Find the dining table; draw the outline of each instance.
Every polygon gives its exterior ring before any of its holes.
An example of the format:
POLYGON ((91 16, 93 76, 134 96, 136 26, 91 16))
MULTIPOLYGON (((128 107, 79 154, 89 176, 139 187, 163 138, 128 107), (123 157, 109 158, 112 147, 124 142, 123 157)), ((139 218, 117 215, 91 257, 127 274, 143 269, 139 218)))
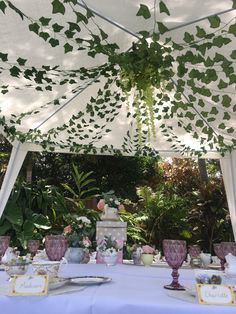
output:
MULTIPOLYGON (((212 305, 199 304, 196 297, 192 296, 182 291, 173 291, 164 289, 164 285, 169 284, 172 279, 171 274, 172 270, 168 267, 162 267, 157 265, 149 266, 142 266, 130 264, 118 264, 114 266, 109 266, 102 264, 88 263, 90 264, 64 264, 60 266, 59 277, 71 278, 91 276, 109 278, 111 280, 100 283, 80 285, 80 290, 59 294, 43 296, 12 296, 0 294, 0 305, 1 313, 6 314, 46 314, 50 313, 61 314, 206 314, 210 313, 219 314, 236 314, 236 306, 212 305)), ((191 286, 195 284, 194 271, 189 267, 179 269, 179 280, 181 284, 187 287, 191 286)), ((6 284, 9 279, 5 271, 0 271, 0 286, 6 284)))

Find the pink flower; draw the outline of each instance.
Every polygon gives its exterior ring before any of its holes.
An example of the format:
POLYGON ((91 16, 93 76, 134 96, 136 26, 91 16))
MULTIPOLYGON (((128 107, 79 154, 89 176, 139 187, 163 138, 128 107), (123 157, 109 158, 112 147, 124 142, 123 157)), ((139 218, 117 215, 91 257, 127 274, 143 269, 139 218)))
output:
POLYGON ((88 237, 84 237, 82 243, 83 241, 83 245, 86 247, 84 248, 87 248, 91 246, 91 242, 88 237))
POLYGON ((122 249, 123 247, 123 243, 124 245, 123 240, 116 240, 117 249, 122 249))
POLYGON ((65 234, 70 233, 72 232, 72 228, 71 225, 69 225, 64 228, 64 232, 65 234))
POLYGON ((103 210, 105 206, 105 200, 104 199, 100 199, 97 205, 97 207, 99 210, 103 210))
POLYGON ((118 206, 118 210, 123 211, 125 210, 125 208, 123 204, 121 204, 118 206))
POLYGON ((149 254, 153 254, 155 250, 155 249, 148 245, 143 245, 145 246, 142 246, 143 253, 149 254))

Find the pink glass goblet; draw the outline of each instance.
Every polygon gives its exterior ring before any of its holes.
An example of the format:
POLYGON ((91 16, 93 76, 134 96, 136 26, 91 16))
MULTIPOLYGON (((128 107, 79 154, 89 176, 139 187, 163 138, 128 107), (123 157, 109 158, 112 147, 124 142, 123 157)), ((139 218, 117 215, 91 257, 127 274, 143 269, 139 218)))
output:
POLYGON ((2 259, 2 258, 4 255, 6 251, 9 246, 10 242, 10 236, 0 236, 0 264, 2 259))
POLYGON ((27 244, 27 248, 29 252, 31 255, 31 259, 33 259, 33 258, 36 254, 38 250, 40 244, 39 240, 38 240, 30 239, 32 240, 28 240, 27 244))
POLYGON ((223 270, 226 268, 224 267, 225 261, 225 257, 222 247, 221 243, 214 243, 213 245, 214 251, 216 255, 220 260, 221 268, 221 270, 223 270))
POLYGON ((45 237, 45 250, 49 260, 54 261, 60 261, 64 255, 68 247, 67 240, 63 235, 49 235, 45 237))
POLYGON ((230 253, 232 254, 232 253, 234 249, 235 242, 221 242, 222 252, 223 250, 224 257, 230 253))
POLYGON ((165 285, 164 288, 172 290, 186 290, 183 286, 179 284, 178 279, 179 275, 178 270, 182 265, 186 257, 187 252, 186 241, 180 240, 163 240, 163 249, 165 258, 168 264, 172 269, 173 270, 171 276, 172 274, 173 279, 172 283, 168 285, 165 285))
POLYGON ((188 247, 188 251, 191 258, 195 258, 199 256, 201 252, 201 250, 200 246, 196 244, 197 245, 189 245, 188 247))

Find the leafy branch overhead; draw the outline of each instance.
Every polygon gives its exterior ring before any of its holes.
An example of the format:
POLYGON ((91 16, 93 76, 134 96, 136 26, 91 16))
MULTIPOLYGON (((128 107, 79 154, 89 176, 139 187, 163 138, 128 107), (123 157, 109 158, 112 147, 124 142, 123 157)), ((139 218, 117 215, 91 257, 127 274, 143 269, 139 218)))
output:
MULTIPOLYGON (((0 79, 3 74, 14 78, 16 84, 0 84, 0 92, 4 95, 16 90, 34 89, 39 92, 53 92, 59 86, 67 86, 67 91, 62 95, 34 110, 29 110, 17 115, 12 114, 10 120, 3 115, 0 118, 0 124, 11 141, 16 138, 21 141, 34 141, 51 150, 57 145, 62 148, 69 147, 71 151, 96 152, 96 144, 112 132, 112 123, 120 116, 121 108, 127 107, 127 118, 130 123, 130 128, 123 139, 122 152, 127 153, 133 152, 146 154, 157 153, 150 143, 156 139, 156 133, 158 129, 175 150, 192 152, 191 145, 187 146, 176 135, 175 128, 181 129, 183 133, 199 141, 201 153, 209 149, 218 151, 222 154, 236 148, 236 130, 233 122, 236 116, 235 89, 235 63, 236 55, 235 44, 236 28, 235 19, 222 20, 221 15, 214 15, 190 28, 182 27, 182 42, 175 40, 170 29, 162 21, 161 16, 172 16, 164 1, 154 1, 154 5, 151 9, 146 4, 141 4, 136 15, 136 20, 154 21, 152 31, 145 29, 136 34, 136 39, 128 50, 123 51, 116 42, 112 42, 100 25, 96 15, 82 2, 83 8, 74 0, 52 0, 51 16, 40 16, 36 19, 29 16, 10 1, 4 0, 0 2, 0 14, 6 15, 12 11, 28 25, 28 29, 51 47, 61 47, 65 54, 69 53, 78 54, 82 51, 92 58, 105 56, 103 64, 89 68, 85 66, 68 71, 60 66, 53 66, 46 64, 36 68, 23 55, 13 60, 7 51, 0 52, 0 79), (78 108, 78 112, 70 117, 66 123, 56 126, 45 132, 34 128, 23 134, 16 125, 22 125, 27 117, 37 115, 39 111, 51 106, 60 106, 72 97, 78 95, 91 85, 97 85, 97 95, 91 96, 84 109, 78 108), (65 135, 63 140, 58 136, 62 131, 65 135), (66 16, 64 22, 60 17, 66 16)), ((100 152, 119 152, 112 146, 101 146, 100 152)), ((232 10, 236 8, 235 0, 232 0, 232 10)))

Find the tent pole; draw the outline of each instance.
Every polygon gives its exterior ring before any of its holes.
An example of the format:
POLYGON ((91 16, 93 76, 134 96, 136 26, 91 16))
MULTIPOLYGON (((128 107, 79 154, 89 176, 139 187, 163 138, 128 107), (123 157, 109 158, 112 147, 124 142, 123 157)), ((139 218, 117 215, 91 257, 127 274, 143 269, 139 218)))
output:
MULTIPOLYGON (((86 5, 85 1, 81 0, 82 3, 81 4, 78 0, 76 4, 85 9, 89 9, 92 13, 96 15, 102 19, 113 25, 127 33, 137 38, 138 39, 140 39, 140 37, 135 33, 126 28, 118 23, 103 15, 96 10, 86 5)), ((175 26, 171 28, 169 28, 167 32, 169 32, 173 30, 179 29, 183 27, 188 26, 207 19, 212 16, 225 14, 235 10, 234 8, 230 8, 216 13, 210 14, 210 15, 199 18, 192 21, 187 22, 180 25, 175 26)))
POLYGON ((10 195, 15 182, 24 160, 28 151, 22 149, 23 144, 22 144, 18 142, 16 146, 12 148, 12 150, 10 158, 8 165, 1 188, 0 193, 0 219, 2 215, 7 202, 10 195))
POLYGON ((236 240, 236 150, 235 150, 228 154, 224 157, 220 159, 220 163, 223 176, 223 177, 225 188, 228 204, 230 215, 234 237, 235 242, 236 240))

